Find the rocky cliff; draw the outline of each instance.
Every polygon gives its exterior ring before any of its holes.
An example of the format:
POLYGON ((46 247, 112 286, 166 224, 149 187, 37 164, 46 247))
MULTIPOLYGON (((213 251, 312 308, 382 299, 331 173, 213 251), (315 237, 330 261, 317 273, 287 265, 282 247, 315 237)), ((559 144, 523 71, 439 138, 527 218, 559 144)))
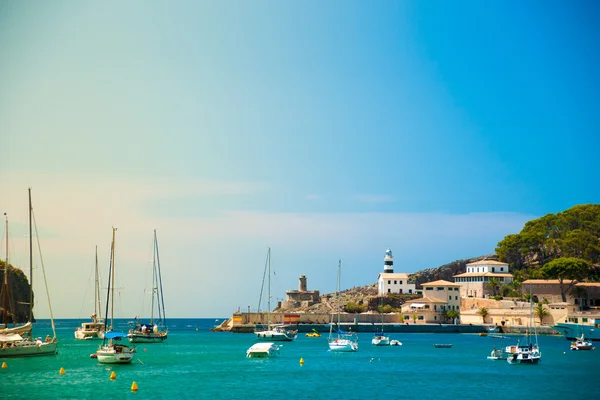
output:
POLYGON ((29 318, 30 288, 29 283, 27 278, 21 270, 10 265, 8 267, 8 286, 5 285, 4 275, 6 270, 5 266, 5 262, 0 260, 0 324, 6 320, 11 323, 15 322, 20 323, 27 322, 29 318))

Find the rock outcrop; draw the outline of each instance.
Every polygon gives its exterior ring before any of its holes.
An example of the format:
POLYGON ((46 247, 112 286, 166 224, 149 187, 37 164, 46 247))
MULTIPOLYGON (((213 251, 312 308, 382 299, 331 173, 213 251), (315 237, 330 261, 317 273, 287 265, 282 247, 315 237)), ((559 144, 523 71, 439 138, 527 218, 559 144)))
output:
POLYGON ((8 288, 4 284, 4 275, 6 270, 5 266, 5 262, 0 260, 0 323, 5 322, 5 315, 9 323, 23 323, 28 321, 29 317, 30 287, 27 278, 21 270, 10 265, 8 267, 8 288))

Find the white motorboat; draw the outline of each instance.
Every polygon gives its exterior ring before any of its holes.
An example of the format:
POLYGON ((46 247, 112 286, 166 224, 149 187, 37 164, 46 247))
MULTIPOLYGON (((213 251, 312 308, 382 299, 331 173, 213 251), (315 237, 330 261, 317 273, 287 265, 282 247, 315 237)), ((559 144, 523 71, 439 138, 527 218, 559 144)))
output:
POLYGON ((258 342, 251 346, 246 352, 246 358, 267 358, 276 356, 279 352, 279 347, 275 343, 269 342, 258 342))

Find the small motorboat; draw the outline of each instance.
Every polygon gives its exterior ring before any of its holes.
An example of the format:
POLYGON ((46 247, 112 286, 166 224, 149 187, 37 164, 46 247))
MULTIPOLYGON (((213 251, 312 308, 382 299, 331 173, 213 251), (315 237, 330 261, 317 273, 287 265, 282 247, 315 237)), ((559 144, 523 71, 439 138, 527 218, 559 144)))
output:
POLYGON ((402 346, 402 344, 399 340, 395 340, 395 339, 390 341, 390 346, 402 346))

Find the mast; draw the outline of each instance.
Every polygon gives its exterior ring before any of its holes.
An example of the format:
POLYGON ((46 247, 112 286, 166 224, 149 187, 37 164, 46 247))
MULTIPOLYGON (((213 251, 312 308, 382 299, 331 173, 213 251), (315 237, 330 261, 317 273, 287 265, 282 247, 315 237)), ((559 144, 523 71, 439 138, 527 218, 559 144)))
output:
MULTIPOLYGON (((29 248, 30 270, 30 283, 29 288, 30 286, 29 297, 29 322, 33 323, 33 267, 32 244, 33 240, 32 231, 32 213, 31 192, 31 188, 28 188, 29 220, 29 248)), ((32 334, 30 329, 28 335, 31 339, 32 334)))
POLYGON ((337 327, 339 333, 340 325, 340 295, 341 275, 341 258, 339 261, 338 267, 337 288, 337 327))
POLYGON ((8 220, 7 215, 5 212, 4 214, 6 222, 5 224, 6 236, 6 261, 4 271, 2 294, 3 300, 2 298, 3 304, 2 302, 3 310, 3 322, 5 326, 8 326, 8 295, 8 267, 9 263, 8 250, 8 220))
POLYGON ((94 296, 96 301, 95 304, 95 308, 94 312, 96 313, 96 318, 97 320, 102 319, 101 316, 101 302, 99 286, 98 260, 98 254, 97 247, 98 247, 96 244, 95 253, 95 294, 94 296))
POLYGON ((111 269, 112 280, 111 289, 111 331, 114 327, 114 296, 115 274, 114 266, 115 262, 115 233, 117 229, 117 228, 113 227, 112 238, 112 246, 111 269))
POLYGON ((268 301, 267 322, 267 329, 270 330, 270 320, 271 300, 271 284, 270 280, 271 280, 270 276, 271 276, 270 272, 271 272, 270 266, 271 256, 271 250, 269 246, 268 251, 268 301))
MULTIPOLYGON (((109 266, 107 295, 106 300, 105 317, 104 324, 105 332, 111 331, 113 327, 113 315, 112 310, 110 316, 110 330, 107 325, 109 320, 109 299, 112 304, 113 299, 110 293, 114 293, 113 287, 114 285, 114 276, 113 272, 114 266, 115 235, 116 228, 112 226, 112 237, 110 257, 109 266)), ((106 343, 106 335, 104 341, 106 343)))
POLYGON ((160 297, 158 298, 159 304, 158 303, 159 318, 162 322, 163 325, 166 329, 166 315, 164 307, 164 301, 162 283, 162 278, 160 265, 160 261, 158 243, 156 233, 156 228, 154 231, 155 238, 156 252, 156 256, 158 272, 158 282, 159 293, 160 297))
POLYGON ((156 268, 156 229, 154 230, 153 253, 153 270, 151 288, 152 292, 151 301, 151 311, 150 324, 153 325, 153 321, 154 307, 155 296, 157 295, 157 286, 156 281, 157 283, 156 268))

